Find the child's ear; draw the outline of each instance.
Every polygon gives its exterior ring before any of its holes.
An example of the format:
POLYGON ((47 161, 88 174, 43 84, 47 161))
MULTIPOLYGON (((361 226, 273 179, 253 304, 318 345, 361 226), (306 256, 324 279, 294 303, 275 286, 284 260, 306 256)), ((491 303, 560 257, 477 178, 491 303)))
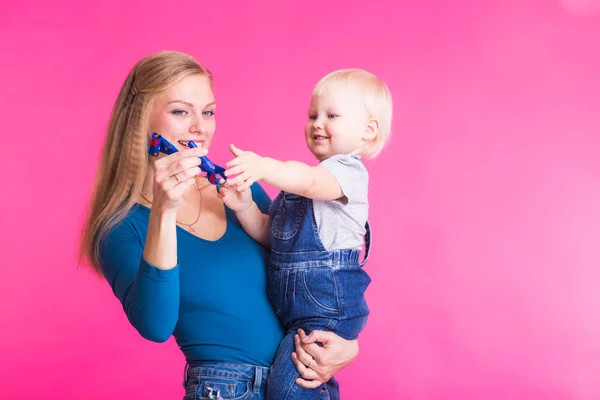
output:
POLYGON ((366 140, 372 140, 377 136, 379 129, 379 123, 377 119, 372 117, 368 119, 364 134, 363 135, 363 139, 366 140))

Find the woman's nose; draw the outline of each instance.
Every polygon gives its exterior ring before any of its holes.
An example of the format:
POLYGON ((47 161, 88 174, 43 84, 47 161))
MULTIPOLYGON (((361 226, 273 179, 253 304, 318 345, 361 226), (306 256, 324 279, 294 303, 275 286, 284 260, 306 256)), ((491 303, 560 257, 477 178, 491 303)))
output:
POLYGON ((190 128, 190 132, 197 132, 204 133, 206 130, 206 126, 205 122, 202 117, 198 117, 193 120, 192 126, 191 124, 190 128))

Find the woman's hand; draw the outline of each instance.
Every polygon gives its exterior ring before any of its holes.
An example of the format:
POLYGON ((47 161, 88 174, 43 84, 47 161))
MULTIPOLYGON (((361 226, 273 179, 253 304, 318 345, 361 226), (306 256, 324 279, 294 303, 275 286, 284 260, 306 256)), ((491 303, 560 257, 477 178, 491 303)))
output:
POLYGON ((160 158, 154 162, 153 190, 153 199, 147 199, 152 205, 148 226, 148 230, 144 247, 143 257, 146 262, 157 268, 165 270, 171 269, 178 265, 176 231, 176 219, 177 207, 181 204, 183 195, 186 189, 195 183, 194 177, 202 171, 198 166, 201 162, 200 157, 206 154, 206 150, 202 148, 193 148, 174 153, 160 158))
POLYGON ((295 346, 296 350, 291 356, 294 363, 301 377, 295 381, 297 384, 305 388, 315 388, 327 381, 340 370, 354 361, 357 356, 359 351, 358 340, 346 340, 331 332, 314 330, 308 335, 300 328, 295 338, 295 346), (321 347, 316 343, 322 343, 321 347))
POLYGON ((153 192, 152 209, 156 208, 164 210, 175 209, 179 206, 182 200, 182 196, 187 188, 195 183, 195 177, 201 173, 199 166, 201 163, 200 157, 207 154, 206 149, 200 147, 196 148, 186 149, 161 158, 154 162, 153 192))

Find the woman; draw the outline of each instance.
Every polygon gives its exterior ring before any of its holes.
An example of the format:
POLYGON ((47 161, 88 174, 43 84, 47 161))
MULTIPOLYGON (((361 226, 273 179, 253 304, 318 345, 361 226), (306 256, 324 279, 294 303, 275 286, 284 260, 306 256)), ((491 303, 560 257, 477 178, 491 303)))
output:
MULTIPOLYGON (((173 335, 186 357, 185 399, 220 398, 263 399, 268 370, 284 333, 265 295, 267 251, 245 234, 233 212, 226 209, 214 186, 200 176, 199 157, 207 153, 215 130, 215 105, 212 75, 190 56, 175 52, 161 52, 142 59, 133 69, 122 86, 113 110, 81 243, 81 260, 87 259, 94 271, 106 279, 121 302, 130 322, 144 338, 161 343, 173 335), (179 152, 166 156, 149 156, 147 152, 152 132, 157 132, 178 148, 179 152), (190 139, 197 144, 199 148, 187 148, 190 139)), ((307 390, 318 390, 326 399, 329 392, 338 390, 335 385, 324 383, 335 373, 353 361, 358 353, 357 341, 347 341, 331 333, 316 331, 307 336, 301 331, 296 341, 296 352, 292 355, 300 376, 297 383, 307 390)), ((263 189, 256 184, 252 186, 253 196, 264 213, 271 202, 263 189)))

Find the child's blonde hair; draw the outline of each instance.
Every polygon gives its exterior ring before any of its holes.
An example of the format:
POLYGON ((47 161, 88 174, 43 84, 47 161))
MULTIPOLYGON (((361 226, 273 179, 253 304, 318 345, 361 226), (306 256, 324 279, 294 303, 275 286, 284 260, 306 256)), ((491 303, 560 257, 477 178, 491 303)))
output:
POLYGON ((328 85, 334 82, 342 82, 357 90, 362 97, 366 110, 370 117, 375 118, 378 122, 379 126, 378 133, 369 145, 364 149, 363 156, 370 159, 377 157, 385 146, 390 137, 393 109, 391 93, 387 85, 373 74, 367 71, 355 68, 343 69, 329 73, 318 82, 313 91, 313 95, 321 95, 328 85))

